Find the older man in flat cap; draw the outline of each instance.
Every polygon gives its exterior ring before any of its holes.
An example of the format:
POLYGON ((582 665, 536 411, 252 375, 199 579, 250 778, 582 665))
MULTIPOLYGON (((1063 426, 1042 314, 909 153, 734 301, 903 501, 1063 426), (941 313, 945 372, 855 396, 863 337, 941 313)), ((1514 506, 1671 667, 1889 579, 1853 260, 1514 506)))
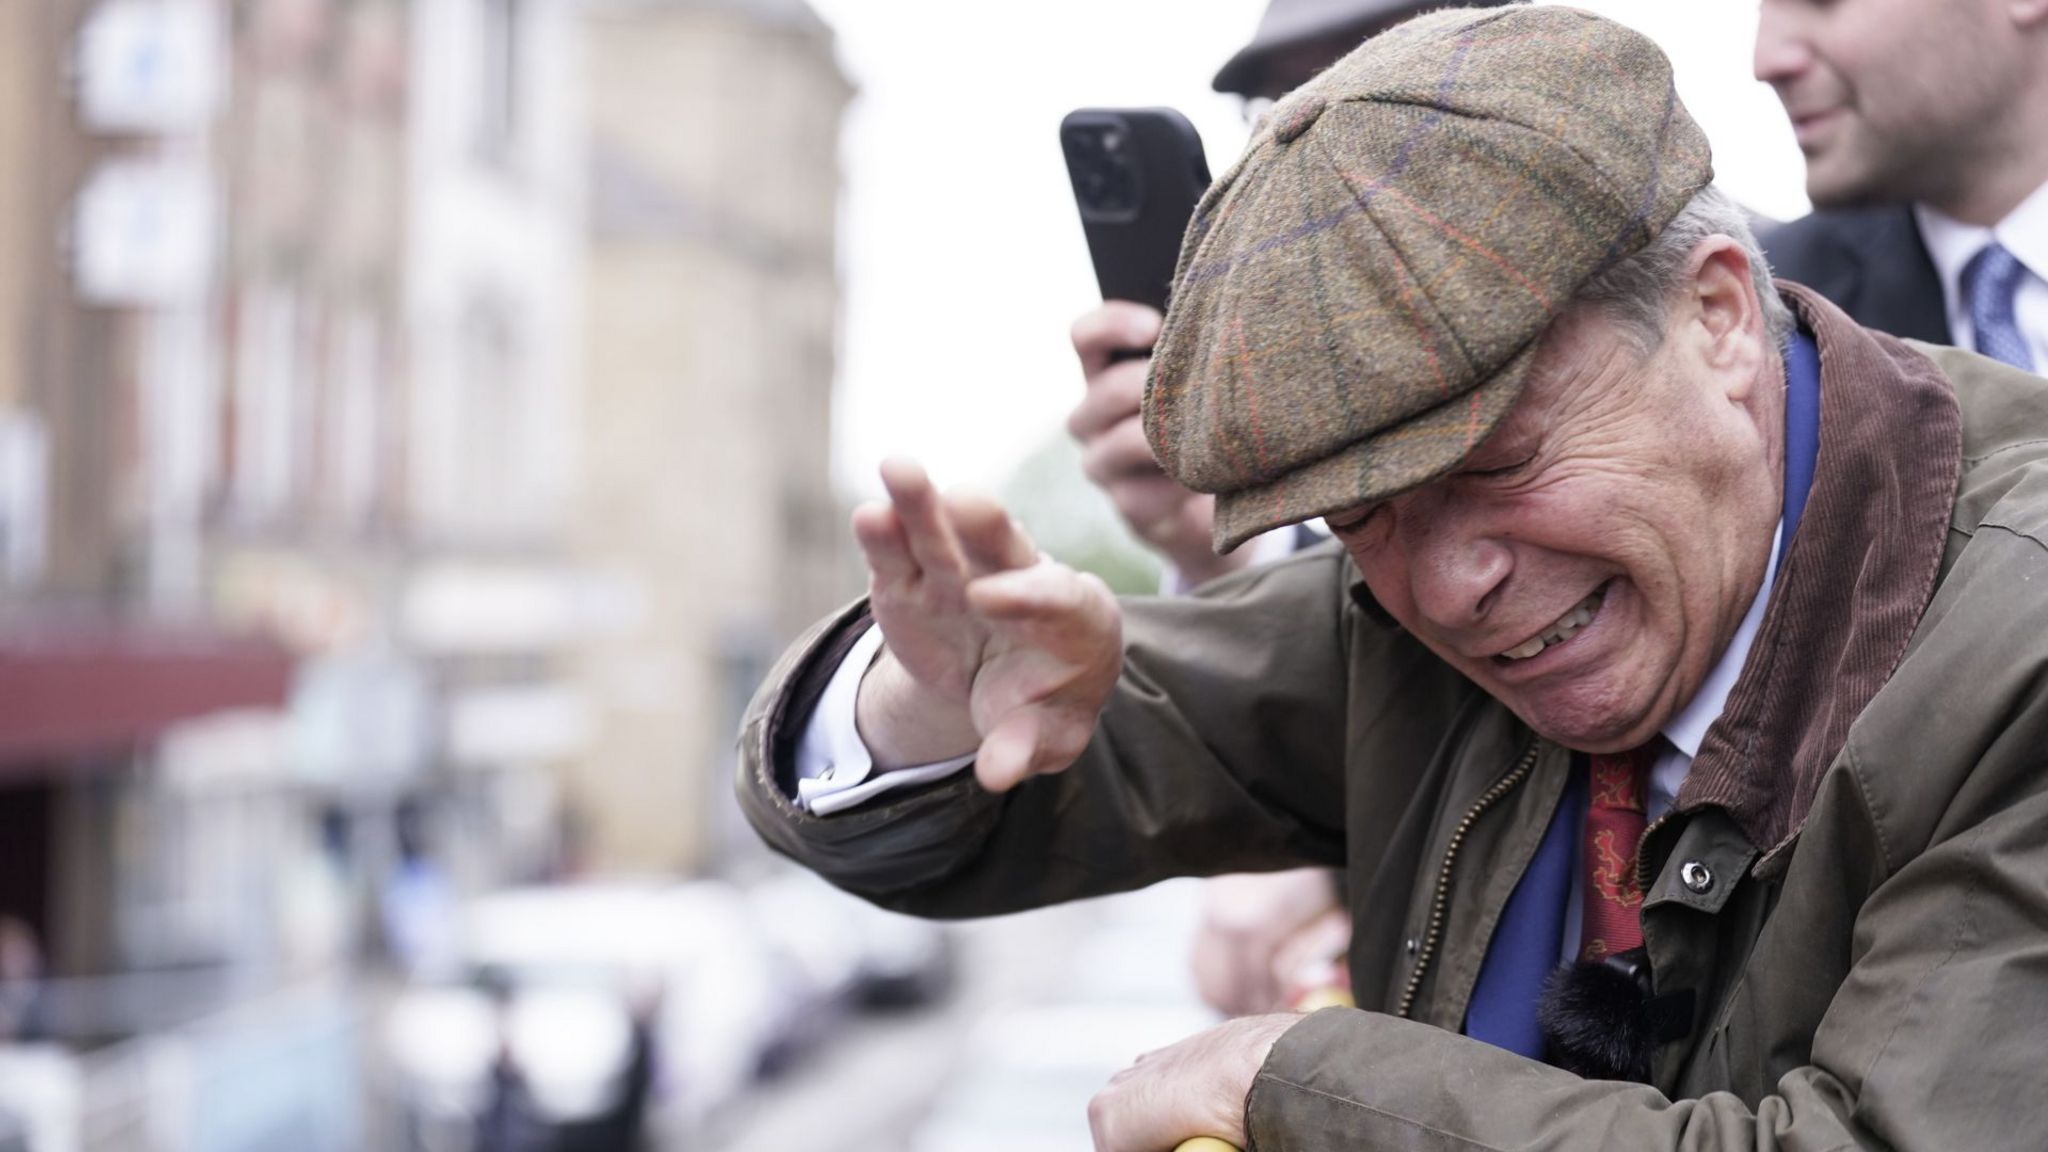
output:
POLYGON ((1907 343, 1860 328, 1806 289, 1770 281, 1740 211, 1711 189, 1708 145, 1673 94, 1668 62, 1642 37, 1583 12, 1550 7, 1440 13, 1394 28, 1285 100, 1191 225, 1146 400, 1147 433, 1171 474, 1216 496, 1219 547, 1308 516, 1327 516, 1338 542, 1179 600, 1115 602, 1098 583, 1044 558, 985 500, 939 497, 913 465, 885 467, 891 501, 856 513, 872 595, 802 639, 772 675, 742 730, 741 802, 769 842, 856 893, 938 917, 984 914, 1138 886, 1169 875, 1326 864, 1349 874, 1354 1009, 1238 1019, 1145 1058, 1106 1087, 1091 1110, 1098 1148, 1142 1152, 1205 1134, 1258 1148, 1971 1149, 2039 1147, 2048 1097, 2032 1089, 2048 1005, 2048 393, 2042 380, 1968 352, 1907 343))

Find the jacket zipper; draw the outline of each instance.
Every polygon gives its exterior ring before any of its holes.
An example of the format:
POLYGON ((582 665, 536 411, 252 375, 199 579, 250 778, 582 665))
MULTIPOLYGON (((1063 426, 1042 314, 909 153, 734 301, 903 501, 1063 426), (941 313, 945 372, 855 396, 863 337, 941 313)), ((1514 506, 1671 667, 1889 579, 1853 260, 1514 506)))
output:
POLYGON ((1515 765, 1479 797, 1463 817, 1451 836, 1445 851, 1424 936, 1395 1015, 1407 1019, 1439 945, 1449 894, 1452 871, 1464 840, 1479 817, 1522 782, 1532 771, 1540 746, 1540 741, 1532 741, 1515 765))
MULTIPOLYGON (((1647 897, 1650 889, 1656 878, 1647 867, 1648 861, 1639 851, 1635 862, 1635 867, 1638 890, 1647 897)), ((1653 834, 1672 818, 1676 807, 1672 810, 1668 810, 1649 823, 1639 839, 1639 845, 1648 845, 1653 834)))

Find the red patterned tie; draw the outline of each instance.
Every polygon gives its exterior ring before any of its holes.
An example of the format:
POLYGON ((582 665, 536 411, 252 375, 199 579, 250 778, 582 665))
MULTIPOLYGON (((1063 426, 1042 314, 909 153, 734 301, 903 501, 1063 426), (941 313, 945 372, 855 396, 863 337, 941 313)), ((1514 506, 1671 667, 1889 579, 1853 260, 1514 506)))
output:
POLYGON ((1594 961, 1639 947, 1643 941, 1640 920, 1642 894, 1637 881, 1636 854, 1645 826, 1644 802, 1648 775, 1662 741, 1653 740, 1650 744, 1620 753, 1590 756, 1590 798, 1582 850, 1583 906, 1581 960, 1594 961))

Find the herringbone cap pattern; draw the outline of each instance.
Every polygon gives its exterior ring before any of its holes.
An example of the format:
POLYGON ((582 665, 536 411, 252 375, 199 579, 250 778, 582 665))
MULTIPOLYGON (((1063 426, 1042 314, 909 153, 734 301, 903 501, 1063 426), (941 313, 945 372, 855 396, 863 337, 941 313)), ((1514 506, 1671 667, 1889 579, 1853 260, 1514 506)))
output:
POLYGON ((1589 277, 1646 244, 1712 176, 1709 144, 1677 99, 1668 60, 1650 40, 1620 25, 1574 9, 1520 7, 1435 12, 1381 33, 1279 104, 1241 158, 1207 193, 1190 226, 1143 403, 1146 434, 1165 469, 1187 487, 1218 495, 1214 542, 1224 552, 1267 529, 1384 499, 1449 472, 1486 436, 1518 397, 1540 336, 1589 277))

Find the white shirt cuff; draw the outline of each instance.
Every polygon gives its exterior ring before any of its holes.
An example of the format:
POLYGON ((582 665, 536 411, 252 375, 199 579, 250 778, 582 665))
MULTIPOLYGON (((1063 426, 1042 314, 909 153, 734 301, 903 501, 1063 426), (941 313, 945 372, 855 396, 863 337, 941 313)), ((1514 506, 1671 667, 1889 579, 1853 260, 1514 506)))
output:
POLYGON ((871 626, 849 651, 818 702, 796 751, 797 806, 818 816, 829 815, 860 804, 876 796, 903 787, 930 782, 954 774, 974 761, 971 754, 942 762, 876 773, 871 754, 859 736, 856 721, 857 696, 861 681, 883 644, 880 630, 871 626))

